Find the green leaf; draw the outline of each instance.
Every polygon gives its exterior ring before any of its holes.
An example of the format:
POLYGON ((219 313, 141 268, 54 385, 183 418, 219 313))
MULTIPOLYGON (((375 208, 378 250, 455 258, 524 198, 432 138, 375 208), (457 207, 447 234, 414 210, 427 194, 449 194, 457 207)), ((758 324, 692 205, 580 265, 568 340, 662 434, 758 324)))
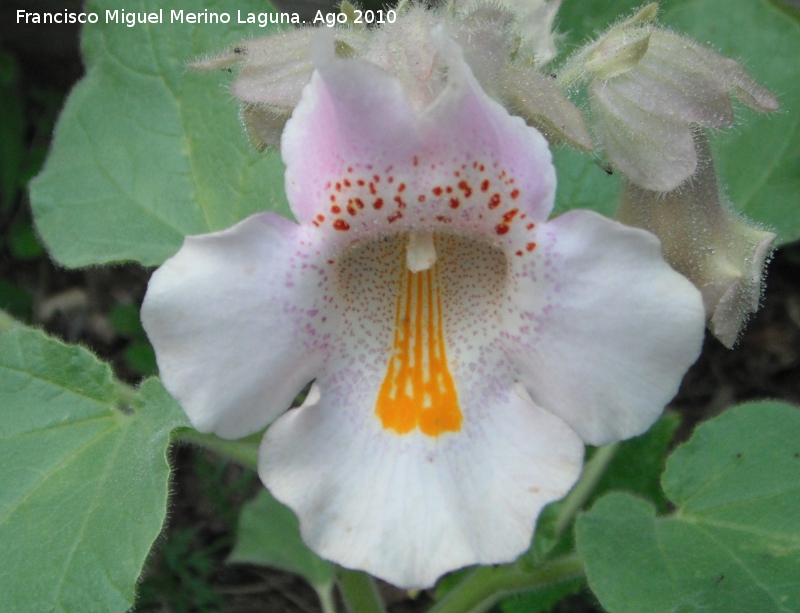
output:
POLYGON ((29 320, 32 314, 33 306, 33 299, 29 292, 19 286, 0 279, 0 309, 6 311, 11 315, 25 321, 29 320))
POLYGON ((0 490, 0 589, 4 609, 15 613, 50 611, 81 613, 88 611, 125 612, 133 605, 137 577, 165 518, 169 473, 166 452, 172 428, 188 425, 184 414, 155 378, 144 383, 136 395, 118 393, 109 368, 82 347, 65 345, 34 330, 17 327, 0 335, 0 490))
MULTIPOLYGON (((800 191, 800 101, 800 62, 785 59, 800 57, 800 20, 795 13, 770 0, 728 0, 722 10, 719 0, 666 0, 660 3, 660 23, 711 47, 716 52, 739 61, 756 81, 778 95, 782 109, 776 113, 764 114, 738 107, 736 126, 716 135, 714 148, 721 184, 727 186, 727 194, 735 209, 754 221, 767 226, 777 232, 780 242, 789 242, 800 238, 800 216, 797 212, 797 195, 800 191)), ((566 35, 566 49, 570 51, 607 27, 619 18, 628 16, 643 3, 638 0, 567 0, 559 11, 558 26, 566 35)), ((560 189, 570 189, 559 174, 560 189)))
POLYGON ((155 352, 151 344, 145 339, 133 340, 125 350, 124 354, 126 363, 134 372, 142 376, 153 376, 157 374, 158 370, 155 352))
POLYGON ((291 510, 274 499, 268 491, 264 488, 255 499, 244 506, 241 512, 236 544, 227 561, 235 563, 250 563, 273 567, 300 575, 308 581, 318 592, 331 589, 334 579, 334 568, 332 564, 317 556, 302 542, 297 519, 291 510))
POLYGON ((559 602, 566 597, 580 592, 586 585, 585 579, 579 578, 551 585, 535 591, 509 597, 500 602, 499 608, 504 613, 545 613, 550 610, 559 602))
POLYGON ((21 260, 27 260, 34 259, 44 254, 44 250, 38 240, 30 223, 19 223, 14 225, 9 229, 8 240, 9 250, 14 257, 21 260))
POLYGON ((138 0, 125 4, 127 13, 163 10, 163 23, 139 24, 130 28, 119 23, 105 23, 106 9, 120 10, 108 0, 95 0, 86 7, 102 16, 98 23, 84 27, 82 43, 88 73, 70 95, 56 129, 52 150, 43 170, 31 185, 31 199, 38 230, 57 262, 73 267, 123 260, 136 260, 146 265, 158 265, 179 249, 185 235, 223 229, 256 212, 268 209, 289 214, 282 186, 284 168, 277 150, 259 154, 248 142, 238 118, 238 105, 225 88, 233 75, 187 71, 186 62, 221 51, 243 38, 271 33, 274 29, 236 24, 237 11, 265 12, 272 8, 261 0, 222 0, 213 3, 196 0, 180 4, 183 11, 230 13, 230 25, 169 23, 172 5, 162 0, 138 0))
POLYGON ((585 562, 588 582, 603 606, 611 613, 678 612, 729 613, 733 611, 766 613, 800 611, 800 410, 777 402, 744 404, 699 427, 690 441, 677 449, 669 459, 661 482, 669 499, 679 508, 669 517, 656 517, 652 504, 625 493, 613 493, 606 496, 577 521, 577 547, 585 562))
POLYGON ((115 331, 121 335, 133 338, 142 338, 146 336, 140 320, 139 308, 135 305, 131 304, 123 304, 117 303, 109 310, 109 320, 115 331))
POLYGON ((667 501, 660 484, 660 478, 664 469, 666 452, 680 423, 680 416, 675 413, 667 413, 644 434, 622 442, 596 487, 586 506, 588 508, 602 496, 611 491, 624 491, 644 498, 655 504, 659 512, 665 512, 667 508, 667 501))
POLYGON ((600 161, 574 149, 566 147, 561 147, 553 150, 553 158, 556 169, 558 181, 554 214, 559 214, 574 209, 590 209, 610 217, 614 216, 618 207, 621 192, 619 174, 610 175, 604 170, 600 161))

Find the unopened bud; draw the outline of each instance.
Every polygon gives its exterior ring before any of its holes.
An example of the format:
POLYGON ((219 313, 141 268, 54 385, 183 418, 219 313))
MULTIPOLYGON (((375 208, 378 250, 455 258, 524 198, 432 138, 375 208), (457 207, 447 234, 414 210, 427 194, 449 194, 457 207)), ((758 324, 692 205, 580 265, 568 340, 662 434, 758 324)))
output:
POLYGON ((558 80, 563 87, 588 80, 591 109, 594 117, 593 128, 608 161, 627 175, 628 179, 642 188, 659 192, 674 190, 696 171, 697 163, 691 133, 691 124, 718 129, 729 127, 734 119, 730 96, 759 111, 774 111, 779 107, 776 98, 750 78, 739 64, 670 31, 661 29, 650 22, 655 16, 655 5, 648 5, 631 18, 614 26, 572 58, 558 80))
POLYGON ((412 107, 416 110, 420 110, 428 106, 443 90, 447 82, 444 66, 440 61, 439 52, 431 37, 431 31, 439 22, 436 15, 422 6, 411 6, 404 13, 391 27, 386 27, 375 31, 364 59, 391 73, 398 78, 412 107))
POLYGON ((511 113, 521 116, 529 124, 540 130, 552 145, 565 143, 582 150, 593 151, 594 145, 585 123, 582 113, 569 101, 554 80, 539 73, 534 69, 523 70, 514 66, 507 66, 502 74, 501 97, 511 113))
POLYGON ((650 231, 661 239, 663 256, 673 267, 696 285, 703 295, 709 330, 729 349, 734 345, 750 314, 757 311, 761 299, 764 272, 776 234, 751 227, 732 212, 720 200, 719 189, 706 136, 698 132, 694 135, 699 158, 696 173, 672 192, 659 193, 645 189, 627 182, 617 219, 624 223, 650 231))
MULTIPOLYGON (((306 28, 276 34, 268 37, 244 41, 218 56, 191 63, 190 68, 200 70, 210 70, 230 68, 237 65, 243 65, 241 71, 231 86, 231 93, 242 102, 242 115, 248 133, 258 146, 277 146, 284 124, 299 101, 303 89, 310 80, 314 68, 308 52, 311 38, 317 30, 306 28)), ((366 47, 366 34, 350 30, 337 29, 335 35, 335 48, 337 56, 344 57, 354 55, 366 47)))
POLYGON ((554 21, 562 0, 498 0, 499 6, 510 11, 515 17, 514 30, 519 38, 520 46, 520 52, 525 56, 529 56, 535 65, 542 66, 550 62, 557 54, 556 44, 558 37, 554 30, 554 21))
POLYGON ((501 80, 502 73, 512 51, 511 36, 511 29, 514 22, 514 15, 508 10, 491 5, 482 5, 463 15, 459 15, 449 23, 449 33, 462 49, 464 58, 476 78, 487 93, 496 98, 500 98, 501 80))

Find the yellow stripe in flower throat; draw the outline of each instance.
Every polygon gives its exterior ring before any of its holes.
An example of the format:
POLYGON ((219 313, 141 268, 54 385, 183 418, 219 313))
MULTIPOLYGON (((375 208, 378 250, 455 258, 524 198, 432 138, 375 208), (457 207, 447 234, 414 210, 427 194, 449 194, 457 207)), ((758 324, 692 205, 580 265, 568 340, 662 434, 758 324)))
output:
POLYGON ((424 434, 435 437, 447 432, 460 431, 462 416, 454 383, 447 362, 442 317, 442 308, 437 275, 438 264, 419 272, 403 269, 399 283, 393 351, 376 403, 376 413, 385 429, 392 430, 399 434, 406 434, 418 427, 424 434))

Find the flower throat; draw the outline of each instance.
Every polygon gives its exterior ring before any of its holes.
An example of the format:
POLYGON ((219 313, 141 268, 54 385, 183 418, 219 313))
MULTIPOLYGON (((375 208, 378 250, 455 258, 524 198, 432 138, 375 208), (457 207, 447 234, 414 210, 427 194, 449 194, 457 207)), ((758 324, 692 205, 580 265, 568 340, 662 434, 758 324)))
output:
POLYGON ((427 436, 438 436, 444 433, 461 430, 462 416, 454 383, 447 363, 437 262, 427 269, 415 272, 404 267, 399 277, 393 350, 376 402, 376 413, 385 428, 403 435, 418 427, 427 436))

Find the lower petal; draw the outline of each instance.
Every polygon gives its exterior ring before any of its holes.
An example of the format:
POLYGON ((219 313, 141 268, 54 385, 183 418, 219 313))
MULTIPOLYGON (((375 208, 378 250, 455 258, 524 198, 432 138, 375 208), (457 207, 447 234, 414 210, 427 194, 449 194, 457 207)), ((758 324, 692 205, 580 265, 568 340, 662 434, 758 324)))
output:
MULTIPOLYGON (((472 380, 456 368, 453 374, 458 383, 464 420, 459 430, 432 437, 417 430, 401 434, 383 426, 374 409, 382 374, 346 369, 318 380, 322 396, 319 404, 290 411, 275 422, 264 437, 259 460, 259 475, 274 495, 297 513, 305 542, 320 555, 347 567, 363 570, 403 588, 427 588, 442 574, 466 565, 510 562, 528 548, 537 517, 544 505, 565 495, 578 476, 583 458, 583 446, 578 436, 563 421, 532 403, 515 390, 512 378, 495 374, 487 380, 475 374, 472 380)), ((502 363, 503 357, 495 350, 493 364, 502 363)))

